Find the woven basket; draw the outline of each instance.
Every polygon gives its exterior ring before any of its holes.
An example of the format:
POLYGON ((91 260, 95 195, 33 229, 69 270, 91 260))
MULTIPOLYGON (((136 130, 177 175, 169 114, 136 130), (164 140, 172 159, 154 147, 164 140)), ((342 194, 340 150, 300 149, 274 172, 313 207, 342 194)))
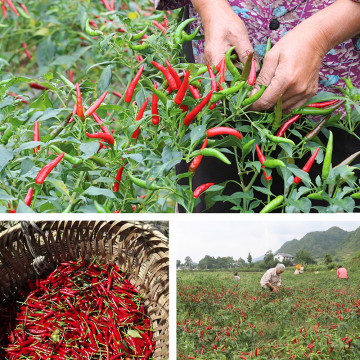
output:
POLYGON ((111 222, 97 221, 40 221, 20 224, 0 233, 0 304, 11 299, 17 299, 17 295, 27 284, 29 279, 33 279, 38 275, 44 276, 62 262, 70 260, 77 260, 82 257, 89 260, 95 257, 102 263, 113 263, 119 265, 123 271, 127 273, 129 281, 136 286, 144 298, 147 312, 154 330, 153 338, 156 343, 156 348, 153 355, 154 359, 169 359, 168 322, 169 304, 168 239, 160 232, 156 230, 148 223, 116 221, 111 222))

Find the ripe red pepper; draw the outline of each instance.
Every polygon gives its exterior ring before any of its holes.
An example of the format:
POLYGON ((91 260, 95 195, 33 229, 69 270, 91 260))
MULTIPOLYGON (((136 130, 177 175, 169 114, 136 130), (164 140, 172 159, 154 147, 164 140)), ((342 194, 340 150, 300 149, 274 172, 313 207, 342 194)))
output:
POLYGON ((186 115, 183 121, 183 123, 187 126, 189 126, 194 119, 201 110, 207 105, 210 100, 213 93, 210 89, 210 92, 203 98, 199 104, 195 106, 195 108, 186 115))
POLYGON ((186 94, 188 87, 190 72, 191 71, 187 71, 183 81, 176 95, 174 100, 175 104, 180 105, 182 102, 186 94))
POLYGON ((73 82, 73 71, 71 68, 69 71, 69 81, 72 82, 73 82))
MULTIPOLYGON (((311 156, 302 169, 304 171, 308 173, 315 160, 320 148, 318 147, 311 156)), ((294 179, 294 183, 297 184, 298 184, 303 180, 299 177, 297 175, 294 179)))
POLYGON ((94 103, 90 108, 89 107, 85 113, 86 116, 90 116, 98 109, 102 102, 105 98, 108 92, 107 89, 94 103))
POLYGON ((178 74, 173 68, 168 60, 167 59, 166 64, 168 69, 171 75, 174 79, 176 83, 176 88, 179 89, 181 85, 181 81, 179 76, 178 74))
POLYGON ((110 132, 106 125, 105 126, 101 118, 94 112, 92 115, 95 121, 100 127, 101 131, 105 133, 110 134, 110 132))
POLYGON ((3 15, 6 20, 7 17, 7 9, 3 0, 1 6, 2 7, 3 15))
MULTIPOLYGON (((72 110, 72 115, 76 114, 77 108, 77 104, 74 104, 73 111, 72 110)), ((69 123, 73 122, 74 118, 72 116, 69 121, 69 123)))
POLYGON ((132 139, 136 139, 137 140, 139 136, 140 130, 140 125, 139 125, 136 130, 135 130, 131 136, 132 139))
POLYGON ((282 137, 289 126, 298 120, 301 116, 301 114, 297 114, 299 115, 296 115, 287 120, 280 128, 276 134, 276 136, 281 137, 282 137))
POLYGON ((114 184, 113 189, 114 192, 118 192, 119 188, 119 184, 121 180, 122 175, 124 168, 124 166, 121 166, 118 171, 116 176, 115 179, 116 180, 114 184))
POLYGON ((24 203, 28 206, 30 206, 32 201, 33 195, 33 189, 31 186, 28 190, 26 197, 25 195, 24 203))
MULTIPOLYGON (((202 160, 203 156, 204 155, 199 155, 195 157, 190 164, 188 172, 195 173, 196 170, 200 164, 202 160)), ((208 141, 208 138, 206 137, 203 144, 202 145, 200 149, 201 150, 205 149, 207 145, 208 141)))
POLYGON ((28 101, 23 98, 15 93, 11 92, 9 92, 9 95, 14 97, 19 100, 21 100, 24 104, 28 104, 28 101))
MULTIPOLYGON (((217 84, 215 75, 210 65, 208 64, 207 63, 207 67, 209 75, 209 76, 212 80, 211 81, 211 90, 214 92, 218 91, 217 90, 217 84)), ((210 111, 216 107, 216 102, 209 107, 210 111)))
POLYGON ((162 65, 154 61, 151 61, 151 64, 155 66, 156 68, 162 72, 168 82, 169 85, 172 91, 177 90, 176 82, 175 80, 167 69, 162 65))
MULTIPOLYGON (((266 161, 265 157, 261 151, 258 145, 256 143, 255 146, 256 150, 260 163, 262 164, 266 161)), ((265 171, 266 170, 263 170, 265 180, 270 180, 272 179, 271 175, 269 176, 268 177, 265 171)), ((263 165, 262 167, 264 167, 263 165)))
POLYGON ((206 183, 204 184, 203 184, 199 186, 194 190, 193 195, 194 198, 198 198, 201 194, 203 192, 209 188, 210 187, 214 185, 216 183, 206 183))
POLYGON ((256 63, 254 58, 252 58, 251 69, 247 80, 247 84, 250 86, 254 86, 256 79, 256 63))
POLYGON ((140 68, 139 70, 132 81, 130 83, 125 94, 125 96, 124 100, 126 103, 130 103, 132 99, 133 94, 136 86, 139 80, 144 69, 145 65, 143 64, 140 68))
POLYGON ((339 99, 335 99, 335 100, 321 102, 309 104, 305 106, 307 107, 320 108, 322 108, 327 107, 337 103, 338 101, 339 103, 339 99))
MULTIPOLYGON (((34 130, 33 137, 33 141, 38 141, 40 140, 39 135, 39 124, 36 120, 34 123, 34 130)), ((33 149, 36 156, 38 153, 39 148, 40 150, 40 146, 37 146, 37 147, 33 149)))
POLYGON ((199 90, 194 86, 189 84, 189 86, 188 86, 191 93, 195 100, 196 99, 200 99, 201 97, 199 90))
POLYGON ((82 98, 79 84, 77 82, 76 84, 76 113, 80 118, 83 122, 85 120, 85 116, 83 110, 82 98))
POLYGON ((101 132, 91 134, 87 132, 86 131, 86 136, 87 136, 91 138, 99 138, 103 141, 107 142, 109 145, 113 145, 115 141, 112 135, 107 133, 101 132))
POLYGON ((44 90, 48 89, 46 87, 35 82, 30 82, 29 85, 31 88, 40 90, 44 90))
POLYGON ((19 14, 12 2, 11 0, 5 0, 5 1, 9 6, 12 10, 16 16, 19 16, 19 14))
POLYGON ((242 136, 240 132, 234 129, 227 127, 215 127, 208 129, 206 134, 207 134, 208 137, 212 137, 220 135, 232 135, 240 139, 242 139, 242 136))
POLYGON ((152 22, 154 25, 155 26, 165 34, 166 32, 166 30, 164 26, 160 24, 157 20, 153 20, 152 22))
POLYGON ((112 9, 109 4, 107 0, 101 0, 102 4, 103 3, 107 10, 112 11, 112 9))
POLYGON ((222 90, 223 88, 221 84, 225 82, 225 70, 226 66, 225 62, 225 58, 223 58, 218 64, 216 67, 217 71, 220 75, 219 82, 219 89, 222 90))
POLYGON ((27 48, 27 43, 23 42, 25 43, 22 44, 25 50, 24 50, 26 55, 30 61, 32 57, 30 53, 27 48))
POLYGON ((116 96, 120 98, 122 98, 123 94, 119 92, 115 91, 112 92, 114 96, 116 96))
POLYGON ((189 107, 187 106, 189 105, 180 105, 180 109, 182 109, 182 112, 187 112, 189 107))
POLYGON ((64 157, 65 153, 64 152, 59 155, 53 160, 42 168, 39 172, 35 179, 35 182, 38 184, 43 184, 46 178, 50 173, 59 163, 62 159, 64 157))
MULTIPOLYGON (((158 125, 159 121, 158 104, 158 98, 155 93, 153 93, 152 98, 152 121, 153 125, 158 125)), ((154 84, 154 88, 157 89, 157 83, 155 80, 154 84)))
POLYGON ((136 118, 136 121, 138 121, 142 119, 144 113, 149 101, 149 97, 147 97, 145 101, 142 105, 139 110, 139 112, 136 118))

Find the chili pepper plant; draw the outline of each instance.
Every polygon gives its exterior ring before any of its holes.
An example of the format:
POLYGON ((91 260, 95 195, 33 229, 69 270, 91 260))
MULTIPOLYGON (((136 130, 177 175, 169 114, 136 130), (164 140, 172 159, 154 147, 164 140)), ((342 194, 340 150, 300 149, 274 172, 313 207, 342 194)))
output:
POLYGON ((183 55, 182 44, 202 37, 198 29, 184 31, 193 19, 182 21, 181 13, 156 11, 149 1, 113 3, 104 2, 76 4, 64 1, 56 14, 51 4, 29 2, 27 6, 31 32, 26 33, 24 21, 14 14, 1 21, 7 31, 2 44, 6 60, 1 63, 0 94, 0 178, 0 212, 174 212, 177 203, 187 212, 192 212, 202 199, 210 209, 216 202, 230 203, 232 212, 351 212, 359 210, 358 151, 338 163, 334 161, 333 149, 337 142, 336 130, 347 132, 356 149, 360 139, 356 132, 360 117, 359 92, 347 78, 339 89, 341 96, 324 91, 288 114, 282 112, 281 97, 273 111, 255 112, 250 107, 265 92, 265 86, 255 91, 256 69, 252 52, 244 66, 239 65, 232 47, 218 65, 187 63, 183 55), (236 177, 219 183, 210 180, 200 188, 193 185, 193 179, 205 156, 233 167, 236 177), (175 166, 188 163, 188 172, 178 173, 175 166), (235 189, 230 195, 226 190, 230 182, 235 189), (31 187, 33 192, 31 203, 27 195, 31 187), (47 15, 40 18, 39 9, 45 10, 47 15), (56 22, 61 23, 60 28, 51 26, 56 22), (54 167, 48 165, 59 159, 54 167))

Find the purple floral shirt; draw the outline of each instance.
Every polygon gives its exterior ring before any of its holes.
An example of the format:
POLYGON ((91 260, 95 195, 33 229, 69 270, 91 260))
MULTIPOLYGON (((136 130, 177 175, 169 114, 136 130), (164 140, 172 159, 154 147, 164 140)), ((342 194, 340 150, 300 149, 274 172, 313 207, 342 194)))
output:
MULTIPOLYGON (((316 12, 326 7, 335 2, 335 0, 292 0, 288 1, 282 0, 264 0, 260 1, 252 0, 228 0, 234 11, 244 22, 248 30, 249 36, 255 51, 260 57, 264 55, 267 40, 269 36, 273 44, 277 42, 286 32, 292 29, 303 20, 309 17, 316 12), (270 23, 272 20, 272 27, 275 30, 270 30, 270 23)), ((344 85, 340 77, 350 77, 353 83, 356 87, 360 87, 360 36, 348 40, 338 45, 327 53, 323 60, 320 72, 319 85, 319 91, 324 90, 328 90, 334 85, 344 85)), ((200 19, 192 5, 190 0, 155 0, 155 5, 159 10, 170 9, 175 9, 186 5, 190 5, 189 12, 189 17, 196 17, 200 19)), ((204 63, 204 40, 193 42, 193 49, 196 62, 204 63)), ((194 22, 190 25, 194 28, 198 25, 194 22)), ((359 3, 360 0, 351 0, 359 3)))

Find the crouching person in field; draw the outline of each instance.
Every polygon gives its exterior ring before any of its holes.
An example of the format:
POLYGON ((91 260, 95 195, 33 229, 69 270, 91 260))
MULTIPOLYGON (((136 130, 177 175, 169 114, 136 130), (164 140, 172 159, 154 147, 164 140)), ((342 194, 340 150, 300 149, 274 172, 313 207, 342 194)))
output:
POLYGON ((268 269, 262 277, 260 283, 262 288, 266 289, 267 288, 271 289, 269 290, 271 291, 278 292, 281 287, 281 275, 284 271, 286 267, 282 264, 277 264, 275 268, 272 268, 268 269))

